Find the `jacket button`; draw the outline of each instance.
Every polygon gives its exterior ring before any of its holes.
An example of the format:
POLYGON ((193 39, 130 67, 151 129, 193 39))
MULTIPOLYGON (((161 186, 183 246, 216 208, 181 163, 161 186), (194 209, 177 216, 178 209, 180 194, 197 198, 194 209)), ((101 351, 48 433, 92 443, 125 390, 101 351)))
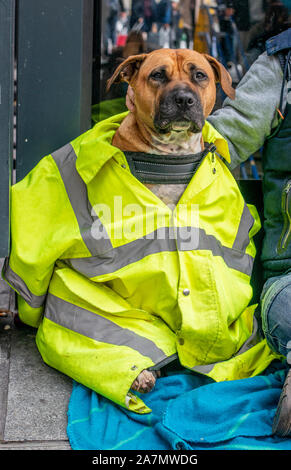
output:
POLYGON ((183 338, 179 338, 178 341, 180 345, 184 345, 184 339, 183 338))
POLYGON ((186 288, 183 290, 183 295, 186 296, 188 296, 190 294, 190 290, 186 288))

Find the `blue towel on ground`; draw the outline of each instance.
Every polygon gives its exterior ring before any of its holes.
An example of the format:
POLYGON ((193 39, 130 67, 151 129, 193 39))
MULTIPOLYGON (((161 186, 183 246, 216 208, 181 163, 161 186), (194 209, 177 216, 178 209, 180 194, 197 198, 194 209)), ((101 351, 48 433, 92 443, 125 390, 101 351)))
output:
POLYGON ((142 395, 143 400, 153 411, 149 414, 139 415, 123 408, 83 386, 75 382, 69 404, 67 433, 72 449, 77 450, 169 450, 176 449, 203 450, 207 449, 220 450, 242 449, 255 450, 291 450, 291 438, 280 438, 272 435, 272 423, 287 371, 286 365, 275 361, 263 375, 246 379, 216 383, 207 377, 184 370, 179 372, 171 372, 157 380, 155 388, 148 394, 142 395))

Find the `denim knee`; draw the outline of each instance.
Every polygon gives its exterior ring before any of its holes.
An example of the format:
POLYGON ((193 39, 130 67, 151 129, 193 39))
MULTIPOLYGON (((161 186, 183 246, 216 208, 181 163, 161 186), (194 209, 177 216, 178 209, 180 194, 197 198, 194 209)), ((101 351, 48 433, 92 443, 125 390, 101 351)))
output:
POLYGON ((268 343, 271 348, 276 352, 285 356, 291 351, 291 273, 275 278, 269 279, 265 285, 261 296, 262 316, 262 327, 268 343))

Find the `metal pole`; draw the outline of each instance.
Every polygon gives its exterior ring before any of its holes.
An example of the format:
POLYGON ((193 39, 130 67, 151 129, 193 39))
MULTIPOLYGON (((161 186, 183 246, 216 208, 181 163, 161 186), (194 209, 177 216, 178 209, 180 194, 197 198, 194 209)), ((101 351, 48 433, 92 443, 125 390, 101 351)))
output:
POLYGON ((1 168, 0 181, 0 199, 1 203, 0 214, 1 227, 0 236, 0 258, 7 256, 9 252, 9 194, 11 181, 13 154, 13 121, 14 99, 14 35, 15 13, 15 2, 12 0, 0 0, 0 164, 1 168))
POLYGON ((102 45, 102 0, 95 0, 94 5, 94 24, 93 47, 93 79, 92 100, 92 104, 96 104, 100 102, 101 98, 101 67, 102 45))

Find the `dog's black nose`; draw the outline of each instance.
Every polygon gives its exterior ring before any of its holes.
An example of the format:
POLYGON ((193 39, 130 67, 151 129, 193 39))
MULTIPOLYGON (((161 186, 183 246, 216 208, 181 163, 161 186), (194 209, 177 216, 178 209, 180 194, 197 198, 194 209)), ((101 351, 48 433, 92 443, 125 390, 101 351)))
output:
POLYGON ((184 109, 184 110, 193 106, 195 102, 194 96, 193 96, 192 92, 181 90, 176 93, 174 97, 175 102, 179 109, 184 109))

